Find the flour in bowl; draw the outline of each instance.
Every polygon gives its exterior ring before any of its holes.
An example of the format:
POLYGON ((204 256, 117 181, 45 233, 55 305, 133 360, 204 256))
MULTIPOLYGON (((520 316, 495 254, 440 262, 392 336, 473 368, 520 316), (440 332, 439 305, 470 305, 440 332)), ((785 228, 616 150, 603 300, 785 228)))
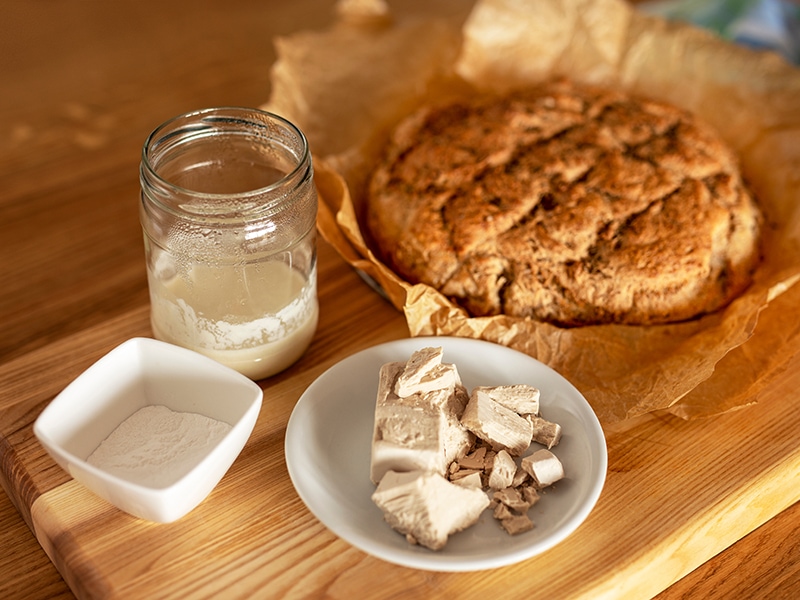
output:
POLYGON ((176 482, 198 464, 231 429, 231 425, 200 414, 174 411, 163 405, 151 405, 139 409, 119 425, 93 452, 86 460, 89 464, 136 484, 156 488, 166 487, 176 482))

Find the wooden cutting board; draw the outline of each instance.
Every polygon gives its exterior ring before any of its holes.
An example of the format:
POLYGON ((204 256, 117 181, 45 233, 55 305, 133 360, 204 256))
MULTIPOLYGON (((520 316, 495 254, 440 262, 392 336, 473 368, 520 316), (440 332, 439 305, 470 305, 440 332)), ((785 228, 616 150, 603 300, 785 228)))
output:
MULTIPOLYGON (((320 284, 321 328, 307 355, 291 370, 264 383, 264 406, 249 443, 220 484, 198 508, 176 523, 159 525, 137 520, 98 499, 56 466, 34 438, 31 425, 47 403, 93 361, 130 336, 150 336, 146 305, 32 353, 0 367, 0 460, 3 486, 75 594, 82 598, 139 597, 157 598, 244 597, 277 597, 384 598, 404 596, 431 598, 506 597, 587 598, 651 597, 800 498, 800 357, 797 343, 776 350, 786 355, 785 366, 751 407, 711 419, 688 422, 666 415, 651 415, 606 430, 609 452, 607 484, 593 513, 571 537, 545 554, 509 567, 476 573, 435 573, 399 567, 368 556, 333 535, 307 511, 292 487, 283 458, 284 431, 294 403, 317 376, 347 355, 369 346, 409 335, 402 317, 365 285, 341 260, 326 250, 321 253, 320 284)), ((762 320, 780 319, 781 310, 766 310, 762 320)), ((800 290, 787 293, 785 302, 800 302, 800 290)), ((724 361, 715 376, 725 376, 724 361)))

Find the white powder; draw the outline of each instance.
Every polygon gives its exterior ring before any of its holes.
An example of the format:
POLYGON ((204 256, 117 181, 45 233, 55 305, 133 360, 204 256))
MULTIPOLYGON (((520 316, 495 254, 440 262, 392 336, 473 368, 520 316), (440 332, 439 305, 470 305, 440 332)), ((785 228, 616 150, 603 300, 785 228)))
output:
POLYGON ((176 412, 163 405, 151 405, 138 410, 119 425, 94 451, 87 459, 88 463, 136 484, 156 488, 166 487, 177 481, 199 463, 202 459, 232 428, 229 424, 196 413, 176 412))

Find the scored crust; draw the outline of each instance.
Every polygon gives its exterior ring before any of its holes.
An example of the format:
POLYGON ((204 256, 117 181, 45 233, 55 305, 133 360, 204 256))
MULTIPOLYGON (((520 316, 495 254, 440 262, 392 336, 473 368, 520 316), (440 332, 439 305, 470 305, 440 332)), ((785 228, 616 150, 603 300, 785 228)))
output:
POLYGON ((606 89, 579 86, 561 79, 500 97, 480 97, 420 109, 396 126, 383 157, 371 176, 367 200, 367 228, 383 260, 408 282, 430 284, 475 316, 506 314, 570 326, 606 323, 651 324, 685 320, 722 308, 747 287, 758 262, 761 213, 742 180, 735 155, 709 126, 676 107, 606 89))

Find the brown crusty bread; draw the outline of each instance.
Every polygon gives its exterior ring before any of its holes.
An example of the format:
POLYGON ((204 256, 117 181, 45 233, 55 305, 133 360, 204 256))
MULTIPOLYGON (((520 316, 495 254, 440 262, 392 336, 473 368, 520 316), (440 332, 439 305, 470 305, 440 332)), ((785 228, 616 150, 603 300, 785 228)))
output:
POLYGON ((383 260, 407 281, 431 285, 476 316, 504 314, 570 326, 607 323, 652 324, 685 320, 722 308, 747 287, 758 262, 761 215, 739 172, 736 157, 714 131, 689 113, 663 103, 632 97, 623 92, 582 86, 560 80, 500 97, 482 97, 419 109, 397 126, 371 178, 367 198, 367 228, 383 260))

